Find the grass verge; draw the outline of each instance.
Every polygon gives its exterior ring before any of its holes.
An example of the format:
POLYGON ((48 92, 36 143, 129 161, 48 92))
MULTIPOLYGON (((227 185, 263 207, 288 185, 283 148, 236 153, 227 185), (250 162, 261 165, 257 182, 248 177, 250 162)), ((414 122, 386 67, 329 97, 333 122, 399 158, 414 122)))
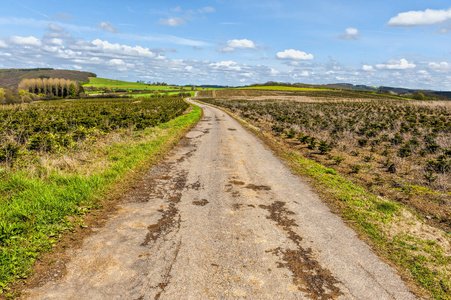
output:
POLYGON ((291 169, 297 174, 310 179, 310 183, 315 186, 318 193, 331 207, 338 214, 370 244, 374 251, 397 269, 405 281, 409 283, 411 289, 421 298, 446 299, 451 299, 451 240, 450 236, 441 230, 430 226, 422 222, 421 218, 404 205, 373 194, 362 187, 338 175, 336 171, 304 157, 287 146, 268 137, 261 129, 254 126, 225 109, 209 104, 226 112, 259 137, 278 155, 286 161, 291 169))
POLYGON ((83 226, 83 221, 80 217, 91 209, 96 208, 99 201, 130 175, 135 170, 154 164, 158 158, 166 154, 201 117, 202 112, 199 107, 193 106, 192 110, 188 113, 158 126, 146 129, 140 133, 140 141, 134 144, 116 143, 97 150, 105 155, 109 163, 107 167, 98 172, 93 172, 85 176, 76 173, 72 174, 62 174, 55 172, 43 179, 30 176, 26 171, 19 171, 12 174, 1 174, 0 189, 0 248, 0 295, 7 291, 8 284, 19 278, 25 278, 30 275, 32 265, 37 257, 43 252, 49 251, 60 238, 63 232, 71 230, 76 226, 83 226), (142 139, 143 135, 149 138, 142 139))

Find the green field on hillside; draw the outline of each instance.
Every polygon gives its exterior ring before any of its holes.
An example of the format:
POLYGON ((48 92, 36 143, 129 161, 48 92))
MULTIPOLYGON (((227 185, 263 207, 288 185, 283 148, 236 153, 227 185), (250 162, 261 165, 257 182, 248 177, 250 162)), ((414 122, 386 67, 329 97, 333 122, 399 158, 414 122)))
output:
MULTIPOLYGON (((108 79, 104 78, 90 77, 90 82, 82 86, 87 87, 94 87, 99 88, 104 87, 116 89, 123 89, 128 90, 128 89, 151 90, 176 90, 174 89, 180 90, 181 88, 177 86, 173 86, 153 85, 145 83, 134 82, 130 82, 117 80, 108 79)), ((190 90, 190 87, 183 87, 182 90, 190 90)))

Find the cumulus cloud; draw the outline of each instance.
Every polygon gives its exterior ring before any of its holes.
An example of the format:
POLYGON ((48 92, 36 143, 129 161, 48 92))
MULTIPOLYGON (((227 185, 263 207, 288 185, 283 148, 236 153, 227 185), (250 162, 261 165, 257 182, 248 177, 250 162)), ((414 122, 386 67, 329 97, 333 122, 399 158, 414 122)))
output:
POLYGON ((357 40, 360 38, 360 34, 359 30, 355 28, 350 27, 345 29, 345 32, 339 35, 338 34, 338 39, 350 41, 357 40))
POLYGON ((179 17, 170 17, 167 19, 160 19, 158 23, 161 24, 174 27, 181 26, 186 24, 186 21, 183 19, 179 17))
POLYGON ((231 70, 240 71, 241 69, 241 68, 236 62, 232 61, 220 61, 222 62, 215 63, 211 63, 210 66, 214 68, 231 70))
POLYGON ((47 40, 47 44, 48 43, 53 45, 62 46, 64 45, 64 41, 61 39, 57 38, 54 38, 47 40))
POLYGON ((0 40, 0 48, 8 48, 8 46, 6 42, 2 40, 0 40))
POLYGON ((11 36, 10 39, 9 38, 11 44, 23 46, 41 46, 41 44, 42 44, 40 40, 33 36, 25 37, 15 36, 11 36))
POLYGON ((215 9, 212 7, 205 7, 203 8, 198 10, 198 12, 202 14, 205 13, 211 13, 215 12, 215 9))
POLYGON ((116 33, 118 32, 114 25, 109 22, 101 22, 96 26, 102 30, 107 31, 112 33, 116 33))
POLYGON ((374 71, 374 67, 370 65, 363 65, 361 69, 364 71, 374 71))
POLYGON ((387 26, 398 27, 406 27, 417 26, 432 25, 441 23, 447 20, 451 20, 451 9, 445 10, 441 10, 427 9, 424 11, 412 11, 400 13, 396 16, 392 18, 388 21, 387 26))
POLYGON ((242 50, 247 49, 257 50, 259 49, 258 45, 253 42, 253 41, 246 39, 232 39, 234 40, 228 40, 225 47, 216 49, 220 52, 232 52, 238 49, 242 50))
POLYGON ((305 52, 297 50, 291 49, 280 52, 279 51, 276 55, 276 58, 284 60, 292 60, 296 61, 307 60, 312 60, 314 59, 314 55, 312 54, 308 54, 305 52))
POLYGON ((451 64, 447 62, 442 62, 438 63, 432 62, 428 64, 429 69, 435 72, 442 73, 446 73, 451 72, 451 64))
POLYGON ((383 64, 377 64, 376 67, 377 69, 388 70, 402 70, 413 69, 417 66, 413 63, 409 63, 405 58, 398 60, 390 60, 387 62, 383 64))
POLYGON ((69 47, 74 50, 84 51, 88 51, 91 53, 98 53, 98 55, 109 56, 116 56, 135 57, 137 58, 142 57, 153 58, 157 58, 157 55, 150 50, 149 48, 145 48, 140 46, 136 46, 132 47, 127 45, 123 45, 116 43, 113 44, 107 41, 97 39, 91 42, 79 41, 69 47))
POLYGON ((121 59, 113 59, 109 60, 107 64, 109 65, 116 66, 125 65, 125 62, 121 59))

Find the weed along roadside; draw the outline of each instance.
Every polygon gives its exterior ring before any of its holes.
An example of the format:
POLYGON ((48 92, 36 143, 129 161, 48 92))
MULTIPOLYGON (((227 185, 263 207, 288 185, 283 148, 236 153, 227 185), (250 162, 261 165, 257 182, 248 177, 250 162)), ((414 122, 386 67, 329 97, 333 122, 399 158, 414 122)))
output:
POLYGON ((300 175, 309 180, 323 200, 328 203, 329 207, 343 218, 349 226, 356 230, 360 237, 366 241, 380 257, 395 267, 414 292, 421 298, 451 299, 450 254, 450 236, 442 229, 431 226, 422 220, 425 218, 406 205, 374 193, 357 182, 349 179, 333 168, 314 161, 280 137, 276 137, 265 126, 256 119, 251 107, 256 105, 257 100, 247 100, 241 99, 227 100, 201 99, 196 100, 222 109, 239 121, 247 128, 253 132, 279 155, 295 173, 300 175), (239 103, 234 109, 230 107, 239 103))
MULTIPOLYGON (((89 147, 81 147, 83 141, 69 150, 38 153, 42 157, 38 160, 32 150, 24 148, 19 152, 31 167, 26 167, 18 160, 7 169, 3 168, 0 173, 0 298, 10 296, 10 284, 15 281, 15 285, 21 287, 31 273, 33 264, 43 253, 51 251, 57 245, 59 240, 86 226, 84 222, 85 217, 99 214, 114 202, 114 197, 118 198, 142 173, 153 165, 162 157, 183 137, 186 132, 200 120, 203 111, 196 105, 187 105, 183 100, 174 101, 172 105, 185 106, 184 110, 167 120, 168 112, 164 109, 137 111, 142 116, 147 112, 151 113, 158 112, 155 120, 165 120, 157 125, 131 130, 126 128, 114 130, 94 137, 89 142, 89 147)), ((158 101, 145 98, 143 101, 158 101)))

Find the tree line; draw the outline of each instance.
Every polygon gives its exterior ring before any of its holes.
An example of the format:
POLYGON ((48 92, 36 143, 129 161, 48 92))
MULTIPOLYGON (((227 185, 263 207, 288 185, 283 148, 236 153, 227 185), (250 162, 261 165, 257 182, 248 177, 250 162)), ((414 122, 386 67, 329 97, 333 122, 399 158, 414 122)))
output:
POLYGON ((75 81, 61 78, 34 78, 32 79, 24 79, 20 82, 19 86, 19 90, 23 90, 33 94, 39 95, 40 97, 47 96, 63 98, 70 97, 75 97, 79 96, 79 94, 84 92, 83 87, 75 81))

